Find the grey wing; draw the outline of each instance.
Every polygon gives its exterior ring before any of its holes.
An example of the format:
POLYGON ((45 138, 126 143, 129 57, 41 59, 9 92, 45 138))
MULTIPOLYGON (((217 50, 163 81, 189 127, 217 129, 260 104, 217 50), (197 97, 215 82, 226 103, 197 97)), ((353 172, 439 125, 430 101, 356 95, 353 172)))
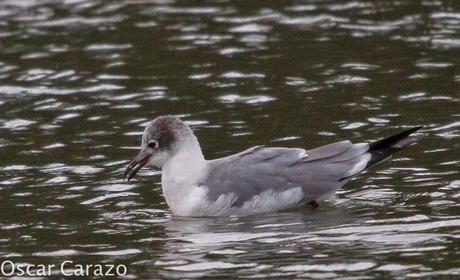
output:
POLYGON ((209 161, 210 171, 207 180, 203 183, 209 187, 209 198, 216 200, 220 195, 231 193, 235 194, 237 198, 232 206, 238 206, 257 195, 265 191, 281 192, 294 187, 301 187, 303 192, 302 201, 307 202, 318 199, 327 194, 335 191, 345 183, 346 179, 364 170, 370 157, 368 144, 353 144, 348 141, 342 141, 310 150, 291 148, 274 148, 254 147, 235 155, 215 160, 209 161))

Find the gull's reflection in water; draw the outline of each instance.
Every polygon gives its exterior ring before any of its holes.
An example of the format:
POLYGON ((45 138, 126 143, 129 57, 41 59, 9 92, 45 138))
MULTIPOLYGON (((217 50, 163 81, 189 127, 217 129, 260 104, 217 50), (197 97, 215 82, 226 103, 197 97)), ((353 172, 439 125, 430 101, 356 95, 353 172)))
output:
MULTIPOLYGON (((309 246, 308 243, 316 237, 315 232, 322 230, 357 222, 360 217, 348 210, 346 204, 332 205, 326 202, 321 208, 313 210, 308 208, 276 213, 243 217, 211 218, 197 218, 173 217, 164 224, 164 229, 167 237, 163 244, 164 247, 160 256, 160 261, 156 263, 166 269, 180 271, 191 271, 207 269, 213 266, 209 262, 215 264, 215 260, 224 260, 227 265, 241 262, 240 256, 244 255, 246 258, 268 252, 276 252, 285 248, 296 251, 309 246), (208 265, 197 265, 207 263, 208 265)), ((222 267, 222 262, 217 264, 222 267)))

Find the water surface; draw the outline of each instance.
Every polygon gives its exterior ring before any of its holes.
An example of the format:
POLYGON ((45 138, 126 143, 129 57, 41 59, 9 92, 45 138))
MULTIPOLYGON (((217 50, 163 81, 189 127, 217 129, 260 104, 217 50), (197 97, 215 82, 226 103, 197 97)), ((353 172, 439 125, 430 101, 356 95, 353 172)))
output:
POLYGON ((188 278, 278 278, 290 276, 326 279, 355 279, 459 277, 460 189, 459 167, 460 161, 460 8, 452 1, 286 1, 278 2, 256 1, 16 1, 0 2, 0 257, 20 263, 59 263, 65 260, 86 264, 102 262, 127 265, 129 279, 188 278), (345 139, 357 142, 374 140, 415 125, 423 125, 428 136, 420 142, 351 182, 332 199, 316 210, 307 209, 252 217, 198 219, 173 217, 162 196, 159 171, 143 170, 132 184, 121 180, 122 170, 136 152, 142 131, 148 121, 164 113, 182 117, 197 133, 207 158, 225 156, 257 144, 309 148, 345 139))

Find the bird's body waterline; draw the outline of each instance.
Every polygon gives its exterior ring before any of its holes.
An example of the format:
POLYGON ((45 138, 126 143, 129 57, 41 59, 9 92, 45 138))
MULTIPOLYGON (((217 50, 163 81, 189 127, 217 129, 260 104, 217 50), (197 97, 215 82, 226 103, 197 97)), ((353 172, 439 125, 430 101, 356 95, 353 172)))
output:
POLYGON ((309 150, 298 148, 273 148, 257 146, 236 154, 213 160, 205 160, 199 142, 189 127, 178 118, 170 116, 161 116, 152 121, 147 127, 144 133, 140 152, 127 168, 125 174, 130 180, 143 165, 151 165, 162 169, 162 188, 167 204, 175 215, 184 216, 221 216, 244 215, 272 212, 293 208, 309 203, 314 204, 334 193, 353 177, 369 167, 386 159, 399 150, 415 142, 419 137, 410 135, 421 127, 414 128, 370 144, 365 143, 353 144, 349 141, 343 141, 309 150))

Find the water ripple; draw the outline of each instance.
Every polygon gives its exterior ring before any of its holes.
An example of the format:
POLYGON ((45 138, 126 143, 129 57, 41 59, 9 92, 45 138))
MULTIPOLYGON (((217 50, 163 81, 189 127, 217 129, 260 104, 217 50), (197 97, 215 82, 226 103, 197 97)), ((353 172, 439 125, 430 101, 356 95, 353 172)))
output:
POLYGON ((126 264, 131 278, 285 278, 340 279, 423 278, 456 277, 459 273, 455 257, 460 219, 457 209, 460 201, 460 185, 458 177, 460 124, 458 85, 460 81, 458 61, 460 14, 452 3, 431 1, 323 1, 262 3, 225 0, 211 3, 185 3, 174 1, 19 1, 8 0, 0 2, 0 189, 0 255, 19 263, 58 263, 64 260, 126 264), (415 125, 424 125, 424 137, 418 144, 399 153, 391 160, 357 177, 316 210, 308 208, 267 215, 225 219, 180 218, 172 215, 162 195, 160 171, 143 169, 135 181, 125 182, 122 177, 124 167, 136 153, 144 127, 152 118, 163 114, 179 116, 195 129, 207 159, 228 155, 252 146, 270 143, 288 147, 313 147, 347 139, 356 142, 372 141, 415 125))

